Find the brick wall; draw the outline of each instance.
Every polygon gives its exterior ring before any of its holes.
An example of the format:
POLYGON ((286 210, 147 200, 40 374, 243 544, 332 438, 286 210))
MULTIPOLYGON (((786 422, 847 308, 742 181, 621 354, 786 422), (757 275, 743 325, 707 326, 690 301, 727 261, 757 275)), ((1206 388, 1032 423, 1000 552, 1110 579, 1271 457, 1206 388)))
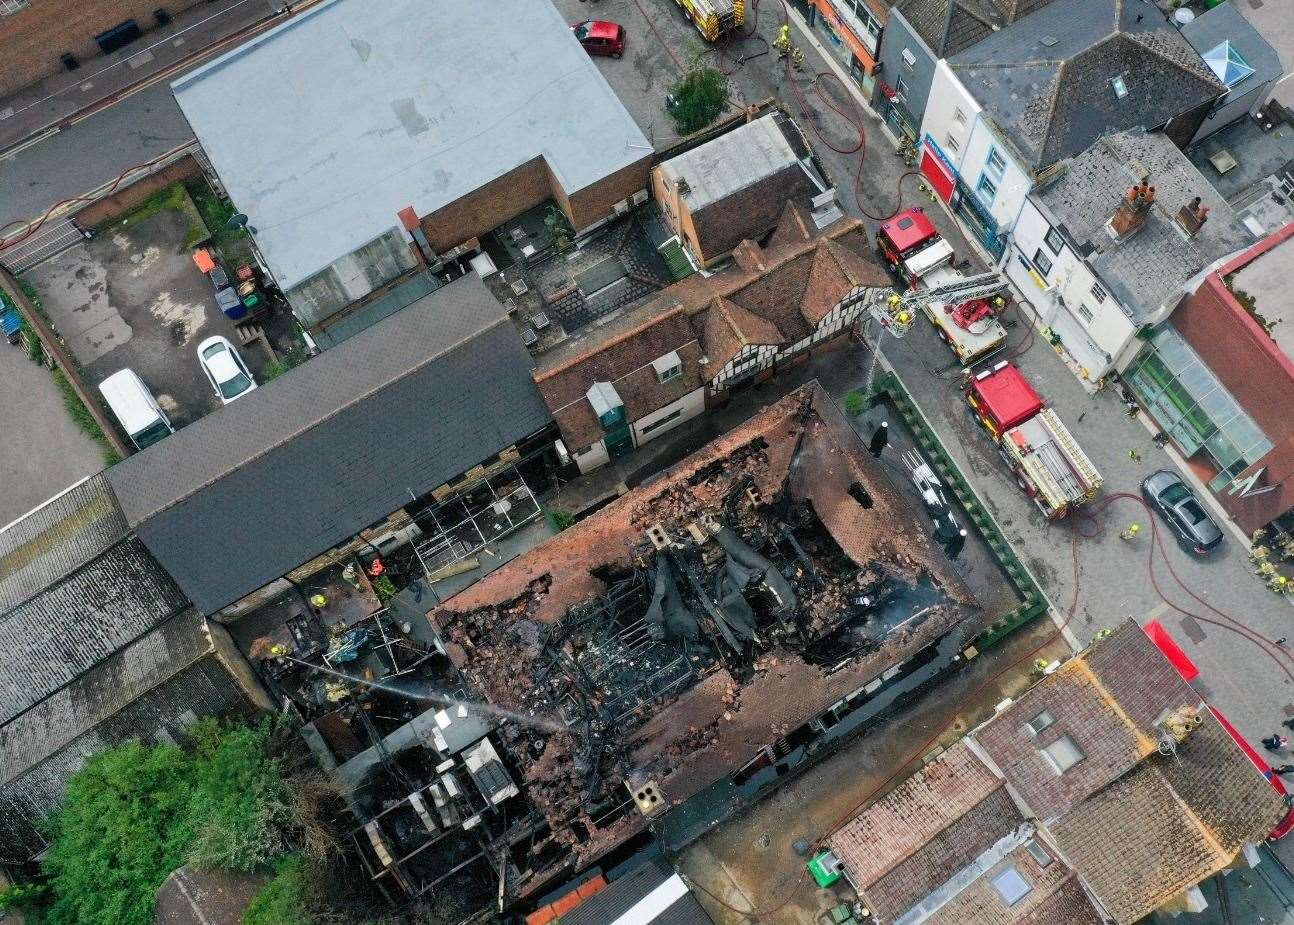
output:
POLYGON ((654 156, 646 151, 643 158, 592 185, 569 196, 568 217, 577 231, 587 227, 611 215, 616 202, 627 199, 634 193, 649 188, 649 172, 654 156))
POLYGON ((106 220, 116 217, 133 209, 154 193, 170 185, 201 173, 203 169, 191 155, 186 156, 155 173, 131 184, 113 195, 97 201, 78 212, 74 218, 75 224, 83 230, 93 229, 106 220))
POLYGON ((0 60, 5 64, 0 70, 0 95, 5 95, 61 70, 60 55, 69 52, 83 62, 100 55, 95 36, 125 20, 134 19, 145 32, 154 26, 153 11, 161 7, 173 15, 197 4, 201 0, 29 0, 31 6, 16 13, 0 16, 0 60))

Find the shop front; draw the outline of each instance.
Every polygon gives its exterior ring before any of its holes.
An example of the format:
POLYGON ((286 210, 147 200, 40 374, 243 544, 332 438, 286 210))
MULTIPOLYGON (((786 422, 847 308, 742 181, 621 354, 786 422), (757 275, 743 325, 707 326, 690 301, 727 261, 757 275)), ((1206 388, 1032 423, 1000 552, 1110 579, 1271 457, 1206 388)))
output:
POLYGON ((883 22, 869 9, 867 0, 813 0, 816 15, 812 19, 815 31, 824 41, 825 46, 846 66, 850 76, 869 100, 872 96, 875 86, 874 72, 883 22))

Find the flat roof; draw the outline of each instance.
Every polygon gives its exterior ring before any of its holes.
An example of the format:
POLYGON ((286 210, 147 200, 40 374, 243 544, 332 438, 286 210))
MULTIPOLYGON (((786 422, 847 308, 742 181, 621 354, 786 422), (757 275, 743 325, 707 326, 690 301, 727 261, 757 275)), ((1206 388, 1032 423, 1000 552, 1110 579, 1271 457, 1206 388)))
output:
POLYGON ((685 197, 689 207, 694 212, 706 207, 798 163, 800 158, 787 139, 775 111, 664 162, 661 166, 662 173, 675 182, 680 176, 687 181, 689 191, 685 197))
POLYGON ((571 194, 644 157, 652 147, 549 0, 520 3, 426 3, 419 0, 326 0, 171 84, 179 103, 236 206, 248 216, 259 246, 281 287, 291 287, 398 225, 397 212, 408 205, 425 216, 540 155, 562 188, 571 194))
POLYGON ((1254 310, 1268 325, 1267 332, 1286 357, 1294 357, 1294 331, 1290 323, 1294 318, 1294 296, 1291 292, 1289 279, 1291 269, 1294 265, 1294 235, 1287 237, 1234 272, 1230 277, 1230 286, 1234 293, 1243 293, 1253 298, 1254 310))

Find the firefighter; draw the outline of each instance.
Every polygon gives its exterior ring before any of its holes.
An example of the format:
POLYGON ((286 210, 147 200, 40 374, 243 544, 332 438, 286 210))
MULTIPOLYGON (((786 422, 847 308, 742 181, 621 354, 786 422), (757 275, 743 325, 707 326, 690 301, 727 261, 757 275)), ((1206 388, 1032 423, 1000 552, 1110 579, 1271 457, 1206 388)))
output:
POLYGON ((779 30, 777 37, 773 43, 773 47, 777 52, 779 60, 785 58, 791 51, 790 29, 789 24, 783 24, 779 30))
POLYGON ((869 444, 869 449, 874 458, 879 458, 888 441, 888 422, 883 421, 874 431, 869 444))
POLYGON ((964 547, 968 534, 966 529, 960 529, 958 533, 949 540, 945 547, 945 552, 950 560, 956 560, 964 547))
POLYGON ((1133 522, 1123 531, 1119 535, 1121 540, 1128 541, 1134 540, 1140 532, 1141 527, 1138 522, 1133 522))

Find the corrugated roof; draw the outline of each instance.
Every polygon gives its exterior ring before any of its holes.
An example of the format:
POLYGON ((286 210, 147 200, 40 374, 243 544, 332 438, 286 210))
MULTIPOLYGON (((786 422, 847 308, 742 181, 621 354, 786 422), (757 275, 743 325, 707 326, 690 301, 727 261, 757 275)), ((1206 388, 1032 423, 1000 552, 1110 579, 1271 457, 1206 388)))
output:
POLYGON ((397 225, 397 212, 408 205, 425 216, 541 155, 562 189, 570 195, 643 158, 652 148, 551 2, 429 4, 419 0, 326 0, 173 83, 178 102, 238 208, 249 216, 259 246, 278 281, 286 290, 397 225), (247 119, 255 116, 254 144, 248 138, 247 119))
MULTIPOLYGON (((615 880, 568 912, 561 915, 559 925, 610 925, 617 922, 640 901, 665 884, 676 874, 664 859, 658 857, 650 860, 615 880)), ((685 893, 657 915, 634 921, 634 925, 712 925, 712 921, 690 891, 685 893)))
POLYGON ((134 529, 199 608, 208 614, 273 580, 423 494, 545 426, 552 419, 530 377, 530 358, 501 306, 474 274, 438 290, 239 400, 110 469, 108 476, 134 529))

